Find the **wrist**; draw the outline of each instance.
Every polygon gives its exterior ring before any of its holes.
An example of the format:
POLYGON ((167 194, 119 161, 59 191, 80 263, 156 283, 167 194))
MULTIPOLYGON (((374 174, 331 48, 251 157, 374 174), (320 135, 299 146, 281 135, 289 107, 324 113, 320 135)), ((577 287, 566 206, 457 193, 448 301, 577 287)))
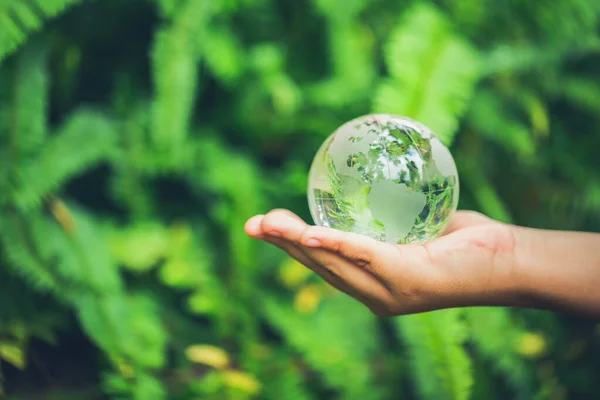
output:
POLYGON ((473 257, 476 261, 470 269, 472 276, 471 284, 474 304, 480 306, 532 307, 536 307, 533 280, 527 266, 529 262, 524 254, 531 245, 531 240, 528 233, 517 226, 500 223, 492 224, 481 232, 479 239, 474 241, 477 252, 481 254, 480 259, 473 257))
POLYGON ((600 296, 597 289, 600 279, 597 273, 600 262, 597 251, 600 244, 600 236, 595 234, 516 227, 515 267, 518 272, 518 285, 523 296, 527 301, 526 306, 557 311, 598 314, 600 306, 600 296))
POLYGON ((491 255, 491 261, 489 265, 489 276, 482 286, 483 290, 482 296, 483 305, 515 307, 534 307, 532 299, 533 295, 528 272, 523 262, 521 253, 524 246, 528 247, 529 239, 526 234, 517 226, 499 223, 496 227, 492 228, 496 233, 496 240, 492 240, 491 255))
POLYGON ((535 278, 539 272, 535 266, 536 262, 536 255, 541 250, 534 229, 512 225, 510 228, 513 235, 512 264, 512 272, 510 282, 517 306, 524 307, 538 308, 541 306, 535 278))
POLYGON ((533 307, 528 274, 520 260, 520 241, 527 241, 515 226, 494 222, 461 232, 462 237, 457 239, 458 235, 447 241, 441 241, 430 247, 430 255, 433 259, 433 263, 440 266, 442 284, 436 284, 441 303, 449 304, 453 307, 480 306, 533 307))

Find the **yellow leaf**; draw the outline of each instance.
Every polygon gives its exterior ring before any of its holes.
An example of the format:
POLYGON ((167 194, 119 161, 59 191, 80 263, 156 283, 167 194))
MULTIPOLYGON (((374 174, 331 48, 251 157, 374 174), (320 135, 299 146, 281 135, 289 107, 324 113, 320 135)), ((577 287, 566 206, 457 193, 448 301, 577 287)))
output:
POLYGON ((223 372, 223 379, 226 384, 230 387, 235 388, 250 394, 256 394, 260 392, 262 386, 260 382, 254 377, 246 373, 239 371, 232 370, 228 370, 223 372))
POLYGON ((294 301, 294 305, 295 309, 301 313, 306 314, 312 313, 316 309, 319 304, 321 300, 321 294, 316 285, 310 284, 312 285, 307 285, 301 288, 296 295, 294 301))
POLYGON ((70 235, 75 235, 76 226, 75 221, 72 214, 68 208, 65 203, 58 199, 54 199, 51 203, 49 207, 51 212, 57 221, 65 232, 70 235))
POLYGON ((7 343, 0 343, 0 359, 4 359, 5 361, 22 370, 25 368, 25 362, 24 353, 22 347, 13 344, 7 343))
POLYGON ((292 288, 297 286, 304 282, 311 272, 308 268, 304 266, 296 260, 292 258, 288 258, 281 264, 280 273, 280 279, 286 287, 292 288))
POLYGON ((540 355, 546 350, 547 346, 546 340, 542 335, 530 332, 528 332, 521 335, 517 342, 516 347, 516 351, 520 354, 527 357, 535 357, 540 355))
POLYGON ((524 100, 534 133, 539 136, 548 136, 550 129, 550 121, 546 107, 540 99, 532 95, 527 95, 524 100))
POLYGON ((226 368, 229 364, 229 358, 227 353, 223 349, 210 345, 192 345, 187 348, 185 352, 188 359, 193 362, 207 365, 217 369, 221 369, 226 368))

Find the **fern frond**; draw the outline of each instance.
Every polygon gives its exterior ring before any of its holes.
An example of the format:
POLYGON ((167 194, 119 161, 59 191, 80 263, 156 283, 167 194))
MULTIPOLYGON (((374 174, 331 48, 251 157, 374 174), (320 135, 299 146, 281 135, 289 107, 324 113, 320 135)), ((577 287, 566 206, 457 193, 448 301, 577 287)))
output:
POLYGON ((112 162, 113 172, 110 182, 110 190, 116 202, 128 210, 131 217, 135 220, 148 219, 154 210, 156 201, 152 197, 148 182, 143 178, 156 174, 155 154, 151 150, 149 126, 150 126, 150 105, 146 102, 138 102, 134 104, 129 104, 125 107, 127 113, 120 130, 122 139, 118 154, 112 162))
POLYGON ((100 296, 93 293, 89 293, 78 296, 76 307, 77 311, 77 316, 81 324, 83 330, 97 346, 99 346, 110 357, 118 357, 127 353, 127 346, 131 344, 132 339, 127 321, 130 316, 127 311, 127 299, 124 293, 113 293, 109 295, 100 296))
POLYGON ((533 393, 533 377, 525 360, 514 351, 516 341, 524 330, 515 323, 508 309, 487 307, 483 308, 476 307, 465 309, 465 314, 469 327, 469 337, 483 357, 492 363, 497 371, 506 376, 517 397, 524 399, 532 398, 533 393))
POLYGON ((473 103, 467 115, 468 120, 476 132, 492 141, 497 145, 511 152, 515 152, 524 159, 533 155, 536 148, 536 144, 531 131, 528 127, 517 119, 508 109, 498 94, 489 90, 481 90, 475 95, 473 103))
POLYGON ((186 158, 185 153, 185 139, 189 132, 189 125, 193 110, 197 88, 198 73, 197 68, 200 60, 202 40, 205 36, 205 30, 214 9, 214 3, 209 0, 188 0, 177 9, 169 26, 158 31, 155 36, 152 53, 152 64, 155 93, 152 109, 152 124, 151 129, 153 142, 157 153, 161 157, 157 161, 168 168, 181 166, 181 160, 186 158))
MULTIPOLYGON (((15 269, 9 259, 3 253, 4 261, 0 267, 0 282, 2 282, 3 288, 0 293, 0 337, 13 337, 20 340, 26 341, 30 338, 38 338, 50 344, 56 344, 55 332, 68 324, 64 314, 64 309, 60 303, 46 293, 40 293, 31 282, 15 269)), ((4 251, 3 246, 0 242, 0 252, 4 251)))
POLYGON ((123 291, 123 284, 117 267, 108 250, 108 245, 105 241, 104 229, 83 212, 70 205, 67 210, 71 214, 72 226, 66 228, 55 222, 45 229, 47 237, 46 242, 53 247, 65 276, 79 277, 80 281, 85 284, 86 290, 98 294, 109 295, 123 291))
POLYGON ((532 28, 535 38, 539 41, 567 44, 575 43, 593 36, 597 37, 597 28, 600 21, 600 3, 594 0, 556 0, 544 6, 530 2, 523 2, 516 0, 511 1, 518 9, 520 15, 529 21, 525 26, 532 28))
POLYGON ((347 21, 356 18, 369 4, 369 0, 313 0, 317 9, 323 14, 332 19, 338 21, 343 20, 347 21))
POLYGON ((189 124, 195 99, 197 80, 197 63, 198 59, 188 38, 182 37, 177 31, 163 30, 156 34, 152 56, 152 60, 155 90, 155 98, 152 108, 152 137, 155 148, 161 153, 167 153, 162 157, 168 157, 166 163, 172 158, 182 158, 184 140, 188 134, 189 124))
MULTIPOLYGON (((217 221, 225 227, 243 224, 246 219, 260 212, 265 202, 262 181, 262 171, 253 164, 252 160, 242 154, 228 149, 226 145, 218 139, 207 136, 197 143, 194 159, 198 162, 197 168, 189 171, 187 179, 191 187, 201 193, 207 191, 215 193, 221 196, 221 200, 212 212, 217 221)), ((240 266, 238 273, 243 275, 258 272, 254 257, 255 244, 248 241, 241 230, 228 230, 234 265, 240 266)))
MULTIPOLYGON (((277 354, 275 359, 271 358, 268 363, 264 363, 261 367, 259 378, 264 382, 269 382, 264 387, 262 394, 266 400, 279 400, 284 398, 298 400, 312 400, 314 398, 307 389, 300 369, 294 366, 294 359, 284 354, 277 354)), ((287 353, 287 350, 281 353, 287 353)))
POLYGON ((368 1, 362 0, 343 1, 337 0, 313 0, 317 9, 325 16, 328 21, 327 28, 329 53, 331 57, 331 71, 330 76, 322 81, 312 85, 308 89, 308 94, 313 104, 334 107, 341 107, 356 103, 366 97, 365 95, 371 88, 375 77, 374 42, 373 34, 366 25, 360 22, 359 16, 368 7, 368 1))
POLYGON ((46 121, 48 88, 47 57, 48 50, 44 43, 36 42, 25 47, 19 54, 16 65, 15 78, 13 82, 14 94, 11 110, 14 115, 9 120, 14 122, 10 127, 15 138, 15 151, 25 153, 39 148, 45 138, 47 131, 46 121))
POLYGON ((59 293, 67 289, 53 270, 46 254, 41 253, 38 247, 38 243, 44 243, 44 237, 38 235, 44 231, 38 228, 44 224, 43 217, 37 213, 25 216, 16 210, 2 209, 0 215, 0 245, 9 265, 17 274, 25 279, 35 288, 41 291, 59 293))
POLYGON ((126 268, 138 272, 144 272, 155 266, 168 255, 170 243, 167 229, 155 222, 142 222, 140 221, 127 227, 119 228, 116 227, 108 233, 108 241, 110 245, 111 252, 117 261, 126 268))
POLYGON ((332 57, 330 77, 309 87, 308 92, 311 102, 317 105, 340 107, 354 104, 369 96, 365 95, 371 90, 376 74, 373 48, 374 44, 373 35, 365 25, 352 20, 346 21, 333 18, 328 27, 329 52, 332 57))
POLYGON ((167 394, 164 389, 162 383, 158 379, 151 375, 147 373, 140 373, 136 376, 132 396, 132 400, 141 400, 152 399, 159 400, 167 398, 167 394))
POLYGON ((259 81, 249 86, 250 88, 245 95, 248 97, 240 102, 244 107, 246 102, 254 102, 258 99, 268 97, 270 98, 271 106, 279 117, 288 117, 296 112, 302 104, 302 93, 299 87, 286 70, 284 50, 281 45, 269 44, 262 44, 253 47, 249 53, 250 64, 256 74, 260 77, 259 81))
POLYGON ((127 295, 127 310, 129 315, 128 324, 131 331, 127 346, 127 354, 137 368, 153 369, 162 367, 165 361, 165 350, 168 338, 166 330, 160 318, 160 308, 154 298, 152 293, 135 293, 127 295))
POLYGON ((482 212, 491 218, 507 223, 511 223, 513 218, 509 209, 498 192, 494 184, 486 174, 485 170, 481 168, 481 165, 476 164, 476 160, 465 157, 457 162, 458 166, 462 172, 463 176, 463 181, 470 189, 478 205, 482 212))
POLYGON ((596 79, 589 79, 577 78, 570 78, 561 83, 561 87, 560 90, 563 97, 574 105, 585 111, 589 112, 595 115, 600 115, 600 85, 596 79))
POLYGON ((15 50, 24 42, 28 35, 39 30, 46 19, 53 18, 81 0, 3 0, 0 4, 0 62, 9 54, 15 50))
POLYGON ((117 133, 115 124, 107 117, 94 111, 88 110, 80 110, 72 115, 59 133, 48 140, 42 150, 32 159, 20 160, 25 164, 16 168, 16 173, 18 177, 18 184, 14 194, 14 200, 17 205, 24 209, 35 207, 48 195, 57 189, 68 180, 82 173, 88 168, 112 157, 116 148, 117 133))
POLYGON ((420 121, 430 127, 446 145, 451 143, 459 123, 459 119, 465 110, 479 75, 479 55, 469 44, 452 32, 446 18, 432 6, 420 3, 409 11, 404 20, 393 33, 385 49, 385 57, 390 77, 379 85, 373 103, 374 112, 390 113, 404 115, 420 121))
POLYGON ((75 232, 65 232, 59 224, 37 210, 25 213, 15 209, 6 209, 0 220, 0 226, 5 234, 0 238, 0 242, 15 271, 31 282, 37 289, 51 292, 64 301, 72 301, 76 296, 86 292, 109 293, 121 290, 121 283, 116 269, 106 268, 108 252, 103 251, 104 247, 99 245, 98 240, 86 219, 76 218, 75 232), (100 269, 95 263, 103 265, 100 269))
POLYGON ((339 294, 322 302, 314 313, 309 315, 299 314, 289 302, 271 297, 264 298, 264 308, 270 320, 292 346, 299 352, 313 368, 319 371, 330 386, 341 392, 341 398, 366 400, 383 398, 381 394, 374 385, 371 363, 371 358, 377 349, 377 330, 376 319, 364 306, 347 296, 339 294))
POLYGON ((600 50, 600 38, 594 37, 582 38, 573 43, 563 45, 541 46, 543 45, 512 44, 508 43, 502 44, 497 44, 491 49, 484 53, 481 70, 482 76, 489 76, 494 74, 507 73, 520 73, 534 70, 543 71, 551 67, 555 67, 560 65, 571 59, 575 59, 584 55, 592 53, 598 53, 600 50))
POLYGON ((164 352, 167 336, 160 320, 158 308, 150 296, 141 293, 133 295, 126 293, 117 265, 111 256, 105 238, 104 228, 80 211, 73 210, 74 226, 72 233, 64 232, 60 236, 71 245, 70 251, 61 251, 57 254, 66 263, 76 263, 79 267, 79 272, 87 286, 87 290, 74 293, 72 303, 76 310, 84 331, 111 359, 122 360, 143 374, 145 369, 162 367, 164 360, 164 352))
POLYGON ((227 85, 231 85, 238 81, 245 69, 245 58, 246 56, 238 37, 234 34, 229 26, 212 26, 209 34, 205 35, 203 43, 203 58, 207 66, 215 77, 227 85))
POLYGON ((169 18, 172 17, 186 0, 155 0, 158 4, 159 9, 162 15, 169 18))
POLYGON ((441 400, 445 399, 462 400, 468 400, 473 382, 473 375, 470 358, 466 353, 463 345, 467 338, 467 328, 460 309, 448 309, 438 311, 405 316, 396 319, 396 326, 401 337, 406 344, 411 358, 411 370, 419 392, 423 399, 432 399, 441 400))

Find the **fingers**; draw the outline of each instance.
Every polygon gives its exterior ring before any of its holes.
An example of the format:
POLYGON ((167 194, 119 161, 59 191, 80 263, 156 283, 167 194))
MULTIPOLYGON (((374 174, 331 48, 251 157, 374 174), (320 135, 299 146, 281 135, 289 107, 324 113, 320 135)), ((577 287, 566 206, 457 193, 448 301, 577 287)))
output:
MULTIPOLYGON (((316 272, 335 287, 351 295, 367 304, 374 301, 378 301, 389 294, 385 286, 368 271, 363 266, 372 264, 370 252, 367 252, 367 245, 361 244, 358 253, 351 251, 351 245, 360 243, 361 236, 352 237, 353 241, 350 245, 343 244, 335 251, 334 243, 344 243, 341 231, 335 231, 333 239, 325 235, 318 236, 324 238, 323 243, 327 243, 330 247, 315 247, 315 243, 309 240, 313 237, 304 236, 304 232, 312 232, 313 228, 289 211, 281 210, 275 210, 264 216, 257 216, 249 220, 245 228, 246 232, 252 237, 264 239, 278 246, 300 262, 316 272), (309 244, 305 244, 303 240, 309 244)), ((377 244, 373 239, 367 242, 372 245, 377 244)), ((322 228, 327 231, 330 229, 322 228)))
POLYGON ((301 234, 308 226, 307 224, 294 214, 286 210, 277 209, 270 212, 262 218, 260 225, 263 234, 265 234, 277 237, 281 237, 299 245, 298 240, 301 234))
POLYGON ((382 283, 371 274, 360 266, 353 263, 337 254, 324 249, 316 248, 310 248, 300 245, 301 250, 310 257, 320 267, 326 272, 326 274, 320 273, 324 278, 329 277, 340 283, 349 291, 360 294, 364 298, 370 301, 379 301, 388 295, 388 290, 382 283))
POLYGON ((263 237, 262 233, 261 222, 264 216, 263 214, 254 216, 247 221, 244 227, 244 229, 247 235, 254 238, 259 239, 263 237))
POLYGON ((380 269, 376 261, 378 251, 383 244, 367 236, 345 232, 339 230, 315 226, 307 228, 303 231, 299 240, 306 247, 324 249, 338 255, 360 266, 375 275, 381 275, 380 269))
POLYGON ((277 209, 270 212, 268 216, 268 222, 263 225, 263 220, 265 219, 265 215, 260 214, 252 217, 246 223, 244 229, 248 236, 258 239, 263 239, 266 233, 274 237, 281 236, 279 229, 279 225, 283 219, 284 224, 283 228, 285 228, 289 225, 285 225, 286 219, 290 219, 301 223, 308 227, 297 215, 288 210, 281 209, 277 209))
POLYGON ((291 256, 306 266, 311 269, 315 268, 314 261, 312 260, 293 244, 285 239, 280 238, 277 234, 274 236, 263 233, 262 220, 264 219, 264 215, 257 215, 248 220, 245 226, 245 230, 248 235, 254 238, 264 240, 275 245, 285 251, 291 256))
MULTIPOLYGON (((264 215, 258 215, 253 217, 246 223, 245 228, 246 233, 250 236, 258 239, 262 239, 278 247, 287 253, 296 260, 321 276, 330 284, 339 290, 351 295, 355 293, 349 293, 348 290, 343 283, 341 283, 339 278, 319 265, 292 242, 281 237, 268 235, 263 233, 262 222, 264 215)), ((296 216, 289 212, 291 218, 296 216)))

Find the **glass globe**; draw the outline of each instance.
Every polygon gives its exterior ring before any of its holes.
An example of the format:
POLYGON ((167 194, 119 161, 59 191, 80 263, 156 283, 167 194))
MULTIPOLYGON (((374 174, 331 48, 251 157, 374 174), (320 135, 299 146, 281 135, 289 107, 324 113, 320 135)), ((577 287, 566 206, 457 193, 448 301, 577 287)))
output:
POLYGON ((451 153, 427 127, 406 117, 378 114, 359 117, 342 125, 325 141, 316 154, 309 173, 308 199, 311 215, 317 225, 370 236, 380 241, 402 244, 426 242, 440 236, 456 209, 459 196, 459 183, 457 169, 451 153))

